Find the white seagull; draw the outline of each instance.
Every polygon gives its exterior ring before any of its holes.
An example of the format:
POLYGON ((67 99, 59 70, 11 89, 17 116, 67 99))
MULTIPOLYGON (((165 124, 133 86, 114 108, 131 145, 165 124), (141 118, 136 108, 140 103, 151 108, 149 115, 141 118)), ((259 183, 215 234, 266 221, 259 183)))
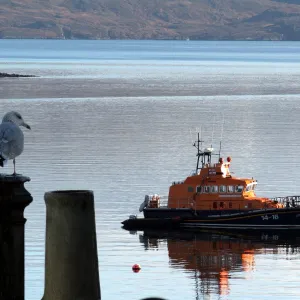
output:
POLYGON ((0 125, 0 166, 3 167, 9 159, 13 159, 14 171, 13 175, 16 175, 16 169, 15 164, 16 166, 15 158, 20 155, 23 151, 24 145, 24 135, 22 131, 19 126, 23 126, 29 129, 31 129, 29 125, 25 123, 22 117, 17 111, 12 111, 5 114, 0 125))

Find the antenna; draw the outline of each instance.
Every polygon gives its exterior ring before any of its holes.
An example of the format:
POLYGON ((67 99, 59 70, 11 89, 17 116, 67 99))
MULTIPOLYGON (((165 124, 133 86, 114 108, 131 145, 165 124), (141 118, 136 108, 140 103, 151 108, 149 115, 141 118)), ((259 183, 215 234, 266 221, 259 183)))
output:
MULTIPOLYGON (((202 142, 202 124, 200 127, 200 136, 202 142)), ((199 132, 198 134, 198 140, 199 138, 199 132)))
POLYGON ((198 137, 197 141, 194 142, 193 146, 197 148, 197 161, 196 170, 196 174, 198 173, 199 165, 200 156, 202 156, 202 166, 203 164, 203 158, 202 151, 199 149, 202 148, 202 142, 204 141, 200 140, 200 135, 198 131, 198 137), (200 146, 201 143, 201 148, 200 146))
POLYGON ((223 113, 222 121, 221 134, 220 143, 219 154, 219 158, 220 160, 221 150, 221 146, 223 134, 225 120, 224 115, 224 110, 223 113))
POLYGON ((217 154, 212 154, 213 150, 212 146, 209 150, 209 148, 202 150, 202 144, 203 140, 200 140, 200 134, 198 131, 198 137, 197 141, 194 142, 193 146, 196 147, 197 151, 196 157, 197 156, 196 174, 198 174, 198 170, 202 168, 204 167, 206 163, 211 163, 211 156, 214 155, 219 155, 217 154), (200 156, 201 158, 201 168, 199 166, 200 156), (201 144, 201 148, 200 146, 201 144))
POLYGON ((213 144, 214 131, 215 127, 215 118, 216 114, 214 114, 213 125, 212 133, 212 137, 211 144, 213 144))

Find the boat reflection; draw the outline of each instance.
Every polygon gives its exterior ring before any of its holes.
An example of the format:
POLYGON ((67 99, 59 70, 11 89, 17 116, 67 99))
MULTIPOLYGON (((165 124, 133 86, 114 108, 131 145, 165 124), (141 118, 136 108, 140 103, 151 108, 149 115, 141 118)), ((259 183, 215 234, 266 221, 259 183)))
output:
POLYGON ((171 266, 177 269, 182 268, 190 273, 195 281, 196 295, 196 299, 200 299, 200 295, 209 297, 210 294, 230 295, 230 278, 234 272, 252 272, 255 268, 255 257, 257 254, 280 253, 292 254, 300 253, 300 233, 272 232, 240 232, 218 231, 207 230, 199 232, 184 231, 178 232, 165 232, 145 231, 140 236, 140 242, 144 244, 145 249, 159 249, 160 245, 167 243, 167 248, 171 266))

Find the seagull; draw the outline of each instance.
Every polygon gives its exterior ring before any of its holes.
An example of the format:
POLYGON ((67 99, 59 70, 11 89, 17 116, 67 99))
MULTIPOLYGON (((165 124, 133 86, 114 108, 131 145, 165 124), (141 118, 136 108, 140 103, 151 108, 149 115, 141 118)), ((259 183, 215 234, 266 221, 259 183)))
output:
POLYGON ((27 124, 25 123, 20 113, 12 111, 5 114, 0 125, 0 166, 2 167, 6 164, 8 160, 13 159, 14 171, 13 175, 16 175, 16 163, 15 158, 20 155, 23 151, 24 145, 24 135, 22 131, 19 126, 22 126, 30 130, 32 128, 27 124))

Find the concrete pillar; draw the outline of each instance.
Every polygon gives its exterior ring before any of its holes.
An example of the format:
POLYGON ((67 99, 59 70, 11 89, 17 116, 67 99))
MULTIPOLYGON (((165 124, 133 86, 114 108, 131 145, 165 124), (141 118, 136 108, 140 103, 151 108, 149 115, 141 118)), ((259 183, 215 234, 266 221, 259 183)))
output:
POLYGON ((24 268, 24 254, 25 250, 24 243, 24 227, 26 220, 24 217, 24 209, 32 202, 32 198, 29 192, 24 188, 24 183, 31 180, 29 177, 18 175, 15 176, 11 175, 0 174, 0 299, 5 299, 24 300, 24 287, 25 283, 24 268))
POLYGON ((97 300, 101 299, 100 284, 99 280, 97 246, 95 222, 94 199, 92 191, 69 190, 71 191, 55 191, 45 193, 46 213, 46 238, 45 261, 45 286, 43 300, 97 300))

